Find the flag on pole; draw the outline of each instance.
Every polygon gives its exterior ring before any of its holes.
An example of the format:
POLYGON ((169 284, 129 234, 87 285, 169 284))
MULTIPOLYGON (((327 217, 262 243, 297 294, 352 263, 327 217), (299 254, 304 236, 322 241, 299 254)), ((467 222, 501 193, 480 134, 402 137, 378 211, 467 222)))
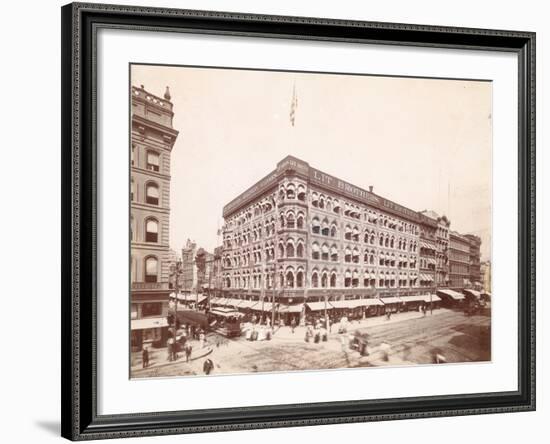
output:
POLYGON ((293 92, 291 104, 290 115, 290 121, 292 126, 294 127, 295 123, 296 110, 298 105, 298 101, 296 92, 295 83, 293 87, 293 92))

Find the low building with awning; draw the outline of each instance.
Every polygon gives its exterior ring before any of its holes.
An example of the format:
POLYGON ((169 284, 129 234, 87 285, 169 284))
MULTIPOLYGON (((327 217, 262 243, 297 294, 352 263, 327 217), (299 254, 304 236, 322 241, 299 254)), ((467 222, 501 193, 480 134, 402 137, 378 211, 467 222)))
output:
POLYGON ((131 331, 133 347, 132 346, 132 351, 139 351, 144 346, 160 346, 164 344, 168 336, 168 330, 169 326, 166 317, 152 317, 148 318, 131 319, 131 331))
POLYGON ((463 293, 450 289, 437 289, 437 295, 442 299, 442 303, 449 305, 455 305, 462 302, 465 298, 465 295, 463 293))
POLYGON ((464 289, 464 291, 466 294, 467 295, 478 300, 481 298, 481 294, 479 291, 471 289, 464 289))

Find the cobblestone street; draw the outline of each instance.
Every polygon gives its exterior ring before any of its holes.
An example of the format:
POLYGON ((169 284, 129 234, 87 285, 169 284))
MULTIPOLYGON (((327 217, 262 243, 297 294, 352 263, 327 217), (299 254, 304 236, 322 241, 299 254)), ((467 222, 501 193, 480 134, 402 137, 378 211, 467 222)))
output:
MULTIPOLYGON (((327 342, 315 343, 304 341, 305 327, 298 327, 293 334, 289 327, 283 327, 276 332, 273 340, 251 342, 241 338, 216 343, 214 335, 208 338, 212 352, 207 355, 214 363, 213 375, 220 374, 345 368, 390 365, 432 364, 436 353, 447 362, 490 361, 490 317, 485 315, 467 316, 463 313, 442 309, 426 315, 414 312, 396 314, 389 322, 379 317, 352 323, 346 334, 330 333, 327 342), (358 351, 349 348, 349 337, 356 331, 368 339, 368 356, 361 356, 358 351)), ((187 363, 183 357, 178 362, 141 370, 139 362, 135 360, 132 377, 160 377, 204 374, 202 367, 206 356, 187 363)), ((165 356, 158 350, 159 356, 165 356)))

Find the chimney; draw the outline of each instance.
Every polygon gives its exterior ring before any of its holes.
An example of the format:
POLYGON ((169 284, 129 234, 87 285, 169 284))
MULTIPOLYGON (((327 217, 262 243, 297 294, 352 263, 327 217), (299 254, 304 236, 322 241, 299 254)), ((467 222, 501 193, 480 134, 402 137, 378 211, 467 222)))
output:
POLYGON ((371 192, 372 194, 373 190, 373 186, 371 184, 369 187, 369 192, 371 192))

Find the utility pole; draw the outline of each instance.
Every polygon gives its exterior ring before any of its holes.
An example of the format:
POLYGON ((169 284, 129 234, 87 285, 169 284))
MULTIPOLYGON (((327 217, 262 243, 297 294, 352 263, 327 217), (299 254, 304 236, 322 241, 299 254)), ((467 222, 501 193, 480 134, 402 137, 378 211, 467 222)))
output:
MULTIPOLYGON (((179 290, 179 277, 183 274, 182 265, 182 260, 177 260, 176 264, 172 264, 170 268, 171 273, 170 274, 174 277, 175 297, 173 323, 173 347, 176 347, 177 325, 178 302, 179 290)), ((174 352, 174 357, 178 356, 174 352)))

